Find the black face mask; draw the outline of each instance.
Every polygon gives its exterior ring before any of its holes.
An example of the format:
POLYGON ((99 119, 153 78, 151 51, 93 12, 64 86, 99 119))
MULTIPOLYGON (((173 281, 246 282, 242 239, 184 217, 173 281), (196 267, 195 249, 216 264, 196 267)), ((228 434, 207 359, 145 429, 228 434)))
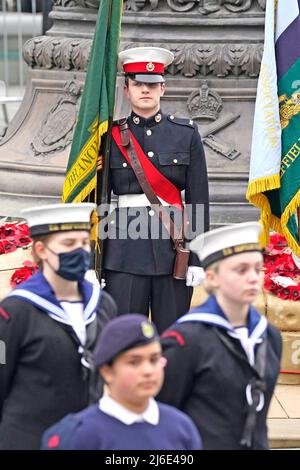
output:
MULTIPOLYGON (((83 281, 86 271, 91 268, 91 253, 82 248, 78 248, 73 250, 69 252, 57 253, 52 250, 47 246, 48 249, 59 257, 59 268, 54 272, 63 278, 70 281, 83 281)), ((53 269, 49 262, 48 263, 52 269, 53 269)))

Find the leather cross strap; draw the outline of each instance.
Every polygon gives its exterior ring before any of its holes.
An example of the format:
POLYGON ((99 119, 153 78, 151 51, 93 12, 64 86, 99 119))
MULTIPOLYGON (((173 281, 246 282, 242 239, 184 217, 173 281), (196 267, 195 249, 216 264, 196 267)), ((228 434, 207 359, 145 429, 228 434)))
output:
POLYGON ((122 144, 126 149, 134 172, 143 191, 151 204, 152 208, 160 218, 170 236, 173 241, 175 247, 183 247, 184 243, 184 226, 186 222, 186 215, 184 209, 182 212, 183 221, 182 222, 182 237, 180 234, 177 227, 172 220, 169 214, 156 195, 150 185, 146 177, 141 164, 131 140, 127 118, 118 121, 118 125, 121 137, 122 144))

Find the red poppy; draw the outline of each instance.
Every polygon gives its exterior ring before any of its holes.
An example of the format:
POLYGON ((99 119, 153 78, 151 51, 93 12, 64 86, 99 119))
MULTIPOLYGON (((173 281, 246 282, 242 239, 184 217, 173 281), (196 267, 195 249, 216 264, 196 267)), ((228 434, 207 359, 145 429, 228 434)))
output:
POLYGON ((3 254, 15 251, 16 250, 16 246, 14 243, 7 239, 2 239, 4 240, 0 240, 0 254, 3 254))
POLYGON ((38 269, 38 266, 34 263, 30 261, 26 261, 22 263, 24 267, 22 268, 17 269, 13 274, 10 279, 10 286, 15 287, 23 282, 33 275, 38 269))
POLYGON ((270 236, 270 242, 267 246, 264 256, 264 264, 265 272, 264 287, 266 290, 283 299, 300 300, 300 271, 294 262, 291 251, 287 246, 285 238, 281 235, 275 233, 270 236), (275 280, 271 279, 274 275, 286 277, 293 280, 297 283, 296 287, 291 285, 284 287, 276 282, 275 280))
POLYGON ((15 244, 19 247, 25 246, 29 244, 32 241, 30 237, 21 233, 19 233, 15 235, 14 240, 15 244))
POLYGON ((1 230, 1 239, 6 238, 10 238, 14 236, 16 229, 16 225, 14 224, 8 224, 10 223, 2 225, 1 230))

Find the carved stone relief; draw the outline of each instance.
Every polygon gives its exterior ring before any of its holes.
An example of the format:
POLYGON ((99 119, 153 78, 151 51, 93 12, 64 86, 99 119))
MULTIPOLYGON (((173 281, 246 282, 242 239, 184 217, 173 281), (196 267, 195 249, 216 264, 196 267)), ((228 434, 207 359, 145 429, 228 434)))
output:
POLYGON ((87 68, 88 58, 92 42, 90 39, 60 38, 44 36, 40 36, 31 39, 25 43, 23 50, 23 57, 27 64, 32 68, 36 67, 49 69, 54 68, 69 70, 73 70, 71 69, 86 71, 87 68))
MULTIPOLYGON (((237 76, 244 75, 255 79, 259 74, 263 50, 263 44, 187 44, 183 45, 165 44, 157 44, 155 46, 164 47, 170 50, 174 53, 174 61, 167 69, 167 73, 174 76, 178 74, 189 77, 213 75, 221 78, 230 75, 237 76)), ((154 44, 130 43, 124 49, 141 45, 153 46, 154 44)))
POLYGON ((223 106, 221 96, 216 92, 208 87, 207 81, 204 81, 199 89, 192 92, 188 98, 187 105, 190 117, 194 120, 202 122, 207 125, 201 126, 201 133, 203 141, 205 144, 217 153, 230 160, 234 160, 242 154, 234 148, 228 143, 214 135, 214 134, 235 122, 240 116, 241 114, 229 112, 231 113, 222 114, 223 106))
POLYGON ((40 127, 36 135, 31 142, 31 147, 35 155, 41 155, 45 156, 53 152, 57 152, 61 151, 71 143, 72 139, 73 129, 78 111, 77 107, 77 103, 82 90, 81 85, 77 82, 72 80, 65 83, 65 94, 57 100, 57 101, 47 114, 40 127))
MULTIPOLYGON (((183 45, 165 44, 159 44, 160 47, 165 47, 169 49, 174 53, 175 57, 173 64, 168 67, 167 73, 173 76, 178 75, 189 77, 213 75, 219 77, 225 77, 229 75, 236 76, 242 75, 253 78, 257 77, 259 73, 263 49, 263 44, 187 44, 183 45)), ((69 70, 86 70, 91 43, 91 39, 82 39, 41 36, 31 39, 24 44, 23 55, 26 62, 31 68, 37 67, 49 69, 54 68, 69 70)), ((154 45, 152 44, 127 44, 125 48, 132 47, 139 45, 154 45)))
POLYGON ((266 0, 159 0, 125 0, 124 7, 125 10, 138 11, 145 9, 149 9, 153 10, 158 9, 168 9, 177 12, 187 12, 193 10, 203 15, 206 15, 221 12, 241 13, 250 10, 254 7, 258 7, 259 10, 265 10, 266 0))
POLYGON ((98 9, 101 0, 54 0, 54 6, 69 7, 84 7, 89 8, 98 9))

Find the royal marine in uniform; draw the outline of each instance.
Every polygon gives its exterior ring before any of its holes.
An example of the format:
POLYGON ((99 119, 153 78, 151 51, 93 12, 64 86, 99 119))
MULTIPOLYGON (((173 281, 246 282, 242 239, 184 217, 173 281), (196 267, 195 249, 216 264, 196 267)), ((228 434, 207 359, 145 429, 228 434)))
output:
MULTIPOLYGON (((140 185, 120 143, 116 124, 113 129, 113 139, 110 158, 109 187, 118 197, 118 208, 111 214, 108 235, 104 249, 104 266, 106 273, 107 290, 116 300, 120 313, 139 311, 147 316, 150 306, 153 319, 160 333, 181 315, 189 309, 192 288, 202 280, 202 275, 199 261, 193 253, 190 257, 187 281, 173 279, 172 274, 175 257, 175 250, 169 234, 152 208, 140 185)), ((160 107, 160 99, 165 89, 163 73, 165 66, 170 64, 174 55, 165 49, 145 47, 126 50, 120 53, 120 60, 125 72, 125 91, 131 103, 132 112, 127 121, 132 136, 143 151, 148 168, 144 170, 147 178, 161 202, 180 224, 181 212, 178 208, 181 203, 180 193, 184 191, 190 227, 196 234, 208 229, 209 222, 207 169, 203 147, 196 123, 189 119, 163 113, 160 107)))
POLYGON ((182 317, 163 334, 163 349, 167 362, 164 385, 158 397, 159 400, 177 407, 188 414, 194 421, 202 437, 204 449, 217 450, 268 449, 268 441, 266 421, 268 410, 280 368, 281 340, 279 331, 269 323, 265 317, 259 314, 251 304, 261 288, 263 276, 262 270, 263 260, 258 241, 258 236, 261 229, 260 225, 254 221, 214 230, 196 238, 191 244, 191 248, 197 252, 206 271, 206 280, 211 294, 205 303, 195 308, 182 317))

